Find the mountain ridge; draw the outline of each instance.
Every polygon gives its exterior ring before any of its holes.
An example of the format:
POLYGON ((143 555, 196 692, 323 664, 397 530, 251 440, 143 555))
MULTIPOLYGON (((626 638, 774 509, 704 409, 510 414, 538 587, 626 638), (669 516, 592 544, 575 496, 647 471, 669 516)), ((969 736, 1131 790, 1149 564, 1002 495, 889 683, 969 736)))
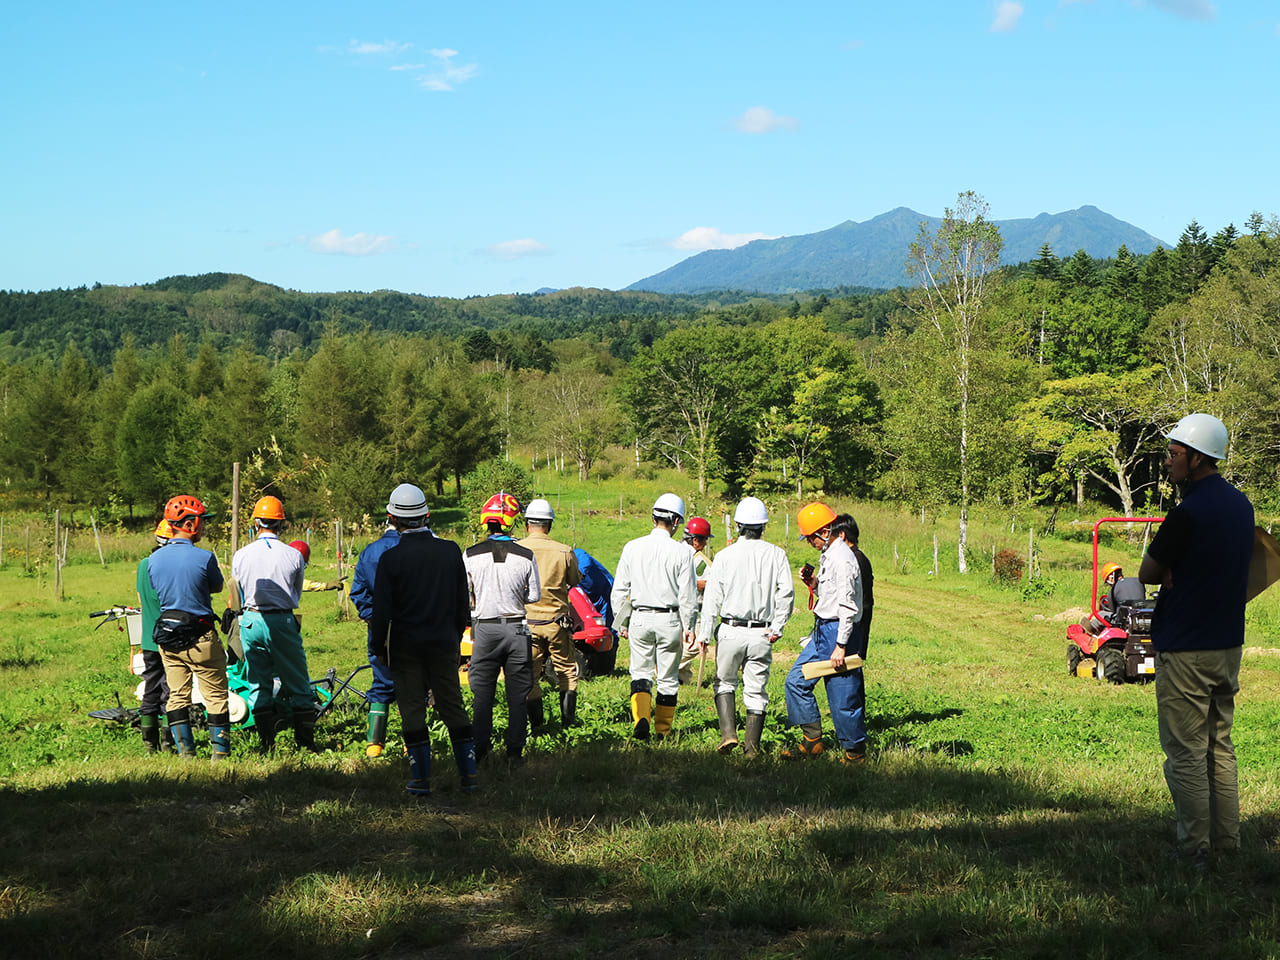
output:
MULTIPOLYGON (((733 249, 704 251, 622 289, 663 293, 695 293, 730 289, 776 294, 851 286, 888 289, 909 284, 904 268, 911 242, 916 239, 922 221, 933 233, 943 218, 924 215, 902 205, 862 222, 847 220, 820 232, 754 241, 733 249)), ((1171 245, 1091 205, 1085 206, 1055 214, 1043 212, 1034 217, 995 221, 1004 242, 1001 263, 1012 264, 1035 259, 1044 243, 1049 243, 1058 257, 1067 258, 1082 248, 1094 258, 1111 258, 1122 243, 1135 255, 1148 254, 1158 247, 1171 245)))

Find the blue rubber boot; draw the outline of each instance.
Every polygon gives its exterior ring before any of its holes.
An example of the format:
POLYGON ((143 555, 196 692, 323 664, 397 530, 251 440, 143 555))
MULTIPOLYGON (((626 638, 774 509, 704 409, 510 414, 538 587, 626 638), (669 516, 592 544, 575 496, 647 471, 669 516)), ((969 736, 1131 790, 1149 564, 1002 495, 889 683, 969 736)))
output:
POLYGON ((189 709, 184 708, 169 713, 170 730, 173 736, 179 757, 183 759, 193 759, 196 754, 192 728, 189 717, 189 709))
POLYGON ((220 714, 209 714, 208 719, 208 726, 212 751, 212 761, 216 762, 230 759, 230 733, 229 714, 224 712, 220 714))
POLYGON ((430 795, 431 744, 426 729, 405 735, 405 742, 409 760, 410 772, 410 779, 405 788, 407 794, 417 797, 425 797, 430 795))
POLYGON ((469 737, 454 740, 452 746, 463 792, 469 793, 475 791, 478 785, 477 774, 477 761, 474 740, 469 737))

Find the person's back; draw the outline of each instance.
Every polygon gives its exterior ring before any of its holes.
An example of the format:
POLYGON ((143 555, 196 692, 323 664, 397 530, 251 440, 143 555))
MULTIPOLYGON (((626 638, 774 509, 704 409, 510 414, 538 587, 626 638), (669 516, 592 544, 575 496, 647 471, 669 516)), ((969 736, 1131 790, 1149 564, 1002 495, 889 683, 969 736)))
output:
POLYGON ((1152 624, 1152 638, 1157 650, 1189 650, 1224 649, 1243 644, 1245 599, 1254 533, 1254 511, 1247 497, 1216 472, 1190 485, 1181 503, 1171 511, 1152 542, 1150 553, 1158 559, 1170 559, 1171 584, 1161 587, 1152 624))
POLYGON ((381 645, 390 625, 391 656, 401 643, 411 648, 440 650, 457 644, 470 619, 466 574, 460 549, 453 542, 435 537, 429 530, 403 532, 397 544, 384 552, 379 560, 374 582, 374 602, 370 626, 381 645))

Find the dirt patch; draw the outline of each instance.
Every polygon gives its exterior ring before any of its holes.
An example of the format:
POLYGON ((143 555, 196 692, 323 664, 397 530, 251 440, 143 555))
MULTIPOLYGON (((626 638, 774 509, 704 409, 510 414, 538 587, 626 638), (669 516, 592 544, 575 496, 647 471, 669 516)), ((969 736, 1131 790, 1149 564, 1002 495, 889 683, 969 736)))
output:
POLYGON ((1038 614, 1034 619, 1039 620, 1047 619, 1053 622, 1080 622, 1081 619, 1090 615, 1090 610, 1080 607, 1073 607, 1067 609, 1056 615, 1046 618, 1038 614))

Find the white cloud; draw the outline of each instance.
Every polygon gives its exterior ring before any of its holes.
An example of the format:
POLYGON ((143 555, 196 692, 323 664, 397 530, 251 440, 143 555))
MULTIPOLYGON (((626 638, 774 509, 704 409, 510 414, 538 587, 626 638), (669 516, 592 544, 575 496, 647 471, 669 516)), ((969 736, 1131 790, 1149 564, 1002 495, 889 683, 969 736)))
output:
POLYGON ((995 18, 990 27, 990 32, 1012 32, 1017 26, 1024 12, 1023 4, 1014 0, 1003 0, 997 5, 995 18))
POLYGON ((396 42, 388 40, 381 43, 365 42, 352 39, 347 52, 359 55, 374 55, 400 53, 410 48, 413 44, 396 42))
POLYGON ((689 230, 668 244, 672 249, 701 251, 715 249, 732 249, 760 239, 775 239, 775 236, 758 233, 726 234, 713 227, 696 227, 689 230))
POLYGON ((732 123, 739 132, 756 135, 769 133, 781 129, 797 129, 800 123, 793 117, 777 115, 769 107, 752 107, 747 109, 741 117, 736 118, 732 123))
POLYGON ((388 70, 395 71, 414 71, 426 69, 426 64, 400 64, 391 66, 388 70))
POLYGON ((393 237, 385 235, 372 235, 361 232, 344 238, 339 229, 335 228, 321 235, 308 238, 307 245, 312 252, 323 254, 337 254, 353 256, 366 256, 393 252, 396 248, 396 243, 393 237))
POLYGON ((494 259, 508 261, 530 256, 545 255, 551 252, 545 244, 530 238, 526 238, 497 243, 486 248, 487 255, 494 259))
POLYGON ((1194 20, 1214 20, 1217 12, 1215 6, 1207 0, 1150 0, 1154 5, 1177 16, 1194 20))
POLYGON ((478 65, 474 64, 459 65, 454 62, 454 58, 458 56, 458 51, 447 48, 429 50, 430 54, 436 59, 435 71, 419 78, 418 84, 425 89, 440 92, 452 91, 457 86, 475 76, 478 70, 478 65))

